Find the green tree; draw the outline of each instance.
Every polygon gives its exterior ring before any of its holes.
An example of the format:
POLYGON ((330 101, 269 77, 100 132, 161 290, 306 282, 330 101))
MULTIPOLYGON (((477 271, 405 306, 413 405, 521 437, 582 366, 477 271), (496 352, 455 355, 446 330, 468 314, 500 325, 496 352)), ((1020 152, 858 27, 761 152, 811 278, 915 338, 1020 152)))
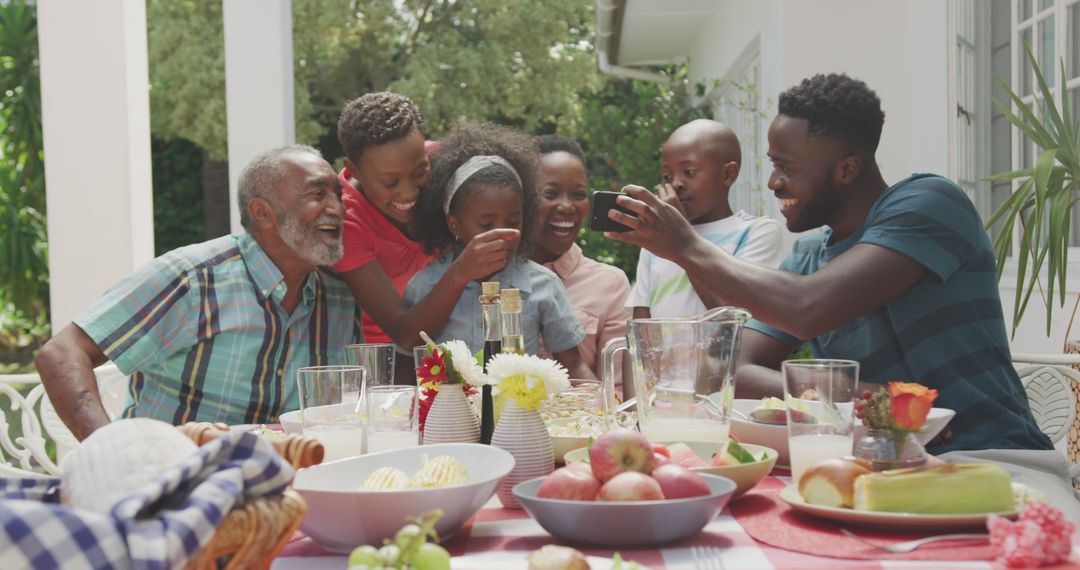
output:
POLYGON ((47 230, 45 218, 45 200, 36 6, 25 0, 13 0, 0 3, 0 268, 0 348, 0 353, 27 347, 48 330, 49 314, 48 289, 47 230))
MULTIPOLYGON (((584 97, 577 135, 588 157, 590 185, 596 190, 619 191, 625 184, 635 184, 654 189, 660 178, 660 147, 674 129, 691 119, 709 116, 708 109, 694 104, 689 95, 689 86, 685 77, 685 67, 670 67, 660 71, 672 78, 672 83, 666 84, 612 77, 606 79, 602 89, 584 97)), ((585 231, 578 241, 587 256, 622 268, 633 282, 639 252, 637 247, 605 239, 601 234, 585 231)))
MULTIPOLYGON (((293 37, 297 140, 311 144, 333 135, 340 108, 347 101, 369 91, 391 89, 410 96, 421 106, 436 136, 460 118, 496 120, 532 129, 544 124, 561 124, 576 119, 581 94, 590 91, 598 81, 588 47, 579 41, 591 21, 592 4, 578 0, 539 0, 526 4, 508 4, 500 0, 367 0, 310 0, 293 3, 293 37)), ((210 158, 220 160, 227 156, 225 116, 224 61, 221 3, 213 0, 149 1, 148 18, 152 129, 157 137, 187 139, 207 150, 210 158)))

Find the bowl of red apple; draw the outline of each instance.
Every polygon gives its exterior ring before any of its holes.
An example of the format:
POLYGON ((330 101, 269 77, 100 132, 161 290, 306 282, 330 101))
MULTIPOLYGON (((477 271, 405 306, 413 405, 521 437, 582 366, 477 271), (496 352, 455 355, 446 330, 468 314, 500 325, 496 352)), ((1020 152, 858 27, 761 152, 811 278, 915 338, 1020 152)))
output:
POLYGON ((736 491, 737 484, 727 477, 696 472, 676 463, 658 460, 651 444, 637 431, 627 428, 614 428, 598 437, 589 449, 589 463, 574 461, 548 475, 518 483, 512 491, 525 510, 548 532, 563 541, 613 547, 669 543, 689 537, 701 531, 724 507, 736 491))
MULTIPOLYGON (((716 443, 694 442, 662 444, 651 443, 658 463, 675 463, 700 474, 708 474, 726 477, 737 483, 733 499, 750 490, 768 475, 777 462, 779 454, 776 450, 764 446, 749 444, 741 444, 731 438, 725 448, 721 450, 716 443)), ((569 452, 564 456, 567 464, 574 462, 590 463, 589 448, 579 448, 569 452)))

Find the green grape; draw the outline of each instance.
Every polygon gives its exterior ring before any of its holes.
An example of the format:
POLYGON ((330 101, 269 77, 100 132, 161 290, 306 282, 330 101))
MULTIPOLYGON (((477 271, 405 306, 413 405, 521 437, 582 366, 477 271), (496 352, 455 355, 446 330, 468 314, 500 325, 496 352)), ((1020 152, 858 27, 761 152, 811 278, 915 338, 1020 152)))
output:
POLYGON ((379 553, 378 549, 369 545, 365 545, 356 548, 352 551, 349 557, 348 562, 350 569, 354 566, 365 566, 373 568, 380 568, 383 564, 383 560, 379 553))
POLYGON ((437 544, 431 543, 423 543, 412 558, 412 567, 416 570, 449 570, 451 557, 446 549, 437 544))
POLYGON ((401 566, 398 563, 402 553, 400 548, 396 545, 392 544, 387 544, 377 550, 382 559, 382 563, 385 565, 394 567, 396 568, 401 566))

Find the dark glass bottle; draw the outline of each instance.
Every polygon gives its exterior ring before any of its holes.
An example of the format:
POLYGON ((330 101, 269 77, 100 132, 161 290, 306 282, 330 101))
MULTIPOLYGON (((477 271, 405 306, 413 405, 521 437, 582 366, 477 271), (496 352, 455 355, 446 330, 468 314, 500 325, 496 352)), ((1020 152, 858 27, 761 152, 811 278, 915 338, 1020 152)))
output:
MULTIPOLYGON (((489 361, 496 354, 500 353, 502 345, 500 327, 500 311, 499 307, 500 293, 500 284, 496 282, 482 282, 480 300, 485 336, 482 365, 486 374, 489 361)), ((480 443, 489 444, 495 427, 493 404, 492 386, 486 383, 481 389, 481 408, 480 443)))

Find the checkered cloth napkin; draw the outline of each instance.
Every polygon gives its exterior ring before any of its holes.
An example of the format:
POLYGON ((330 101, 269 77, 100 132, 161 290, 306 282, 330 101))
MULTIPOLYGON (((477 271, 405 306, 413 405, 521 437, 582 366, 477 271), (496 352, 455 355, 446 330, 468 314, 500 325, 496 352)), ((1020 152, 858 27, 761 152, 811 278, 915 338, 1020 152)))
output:
POLYGON ((253 498, 281 493, 292 479, 293 471, 268 442, 249 432, 233 432, 207 443, 196 452, 135 492, 116 503, 108 515, 59 506, 59 478, 0 478, 0 568, 147 569, 180 568, 200 549, 208 543, 226 514, 237 504, 253 498))

